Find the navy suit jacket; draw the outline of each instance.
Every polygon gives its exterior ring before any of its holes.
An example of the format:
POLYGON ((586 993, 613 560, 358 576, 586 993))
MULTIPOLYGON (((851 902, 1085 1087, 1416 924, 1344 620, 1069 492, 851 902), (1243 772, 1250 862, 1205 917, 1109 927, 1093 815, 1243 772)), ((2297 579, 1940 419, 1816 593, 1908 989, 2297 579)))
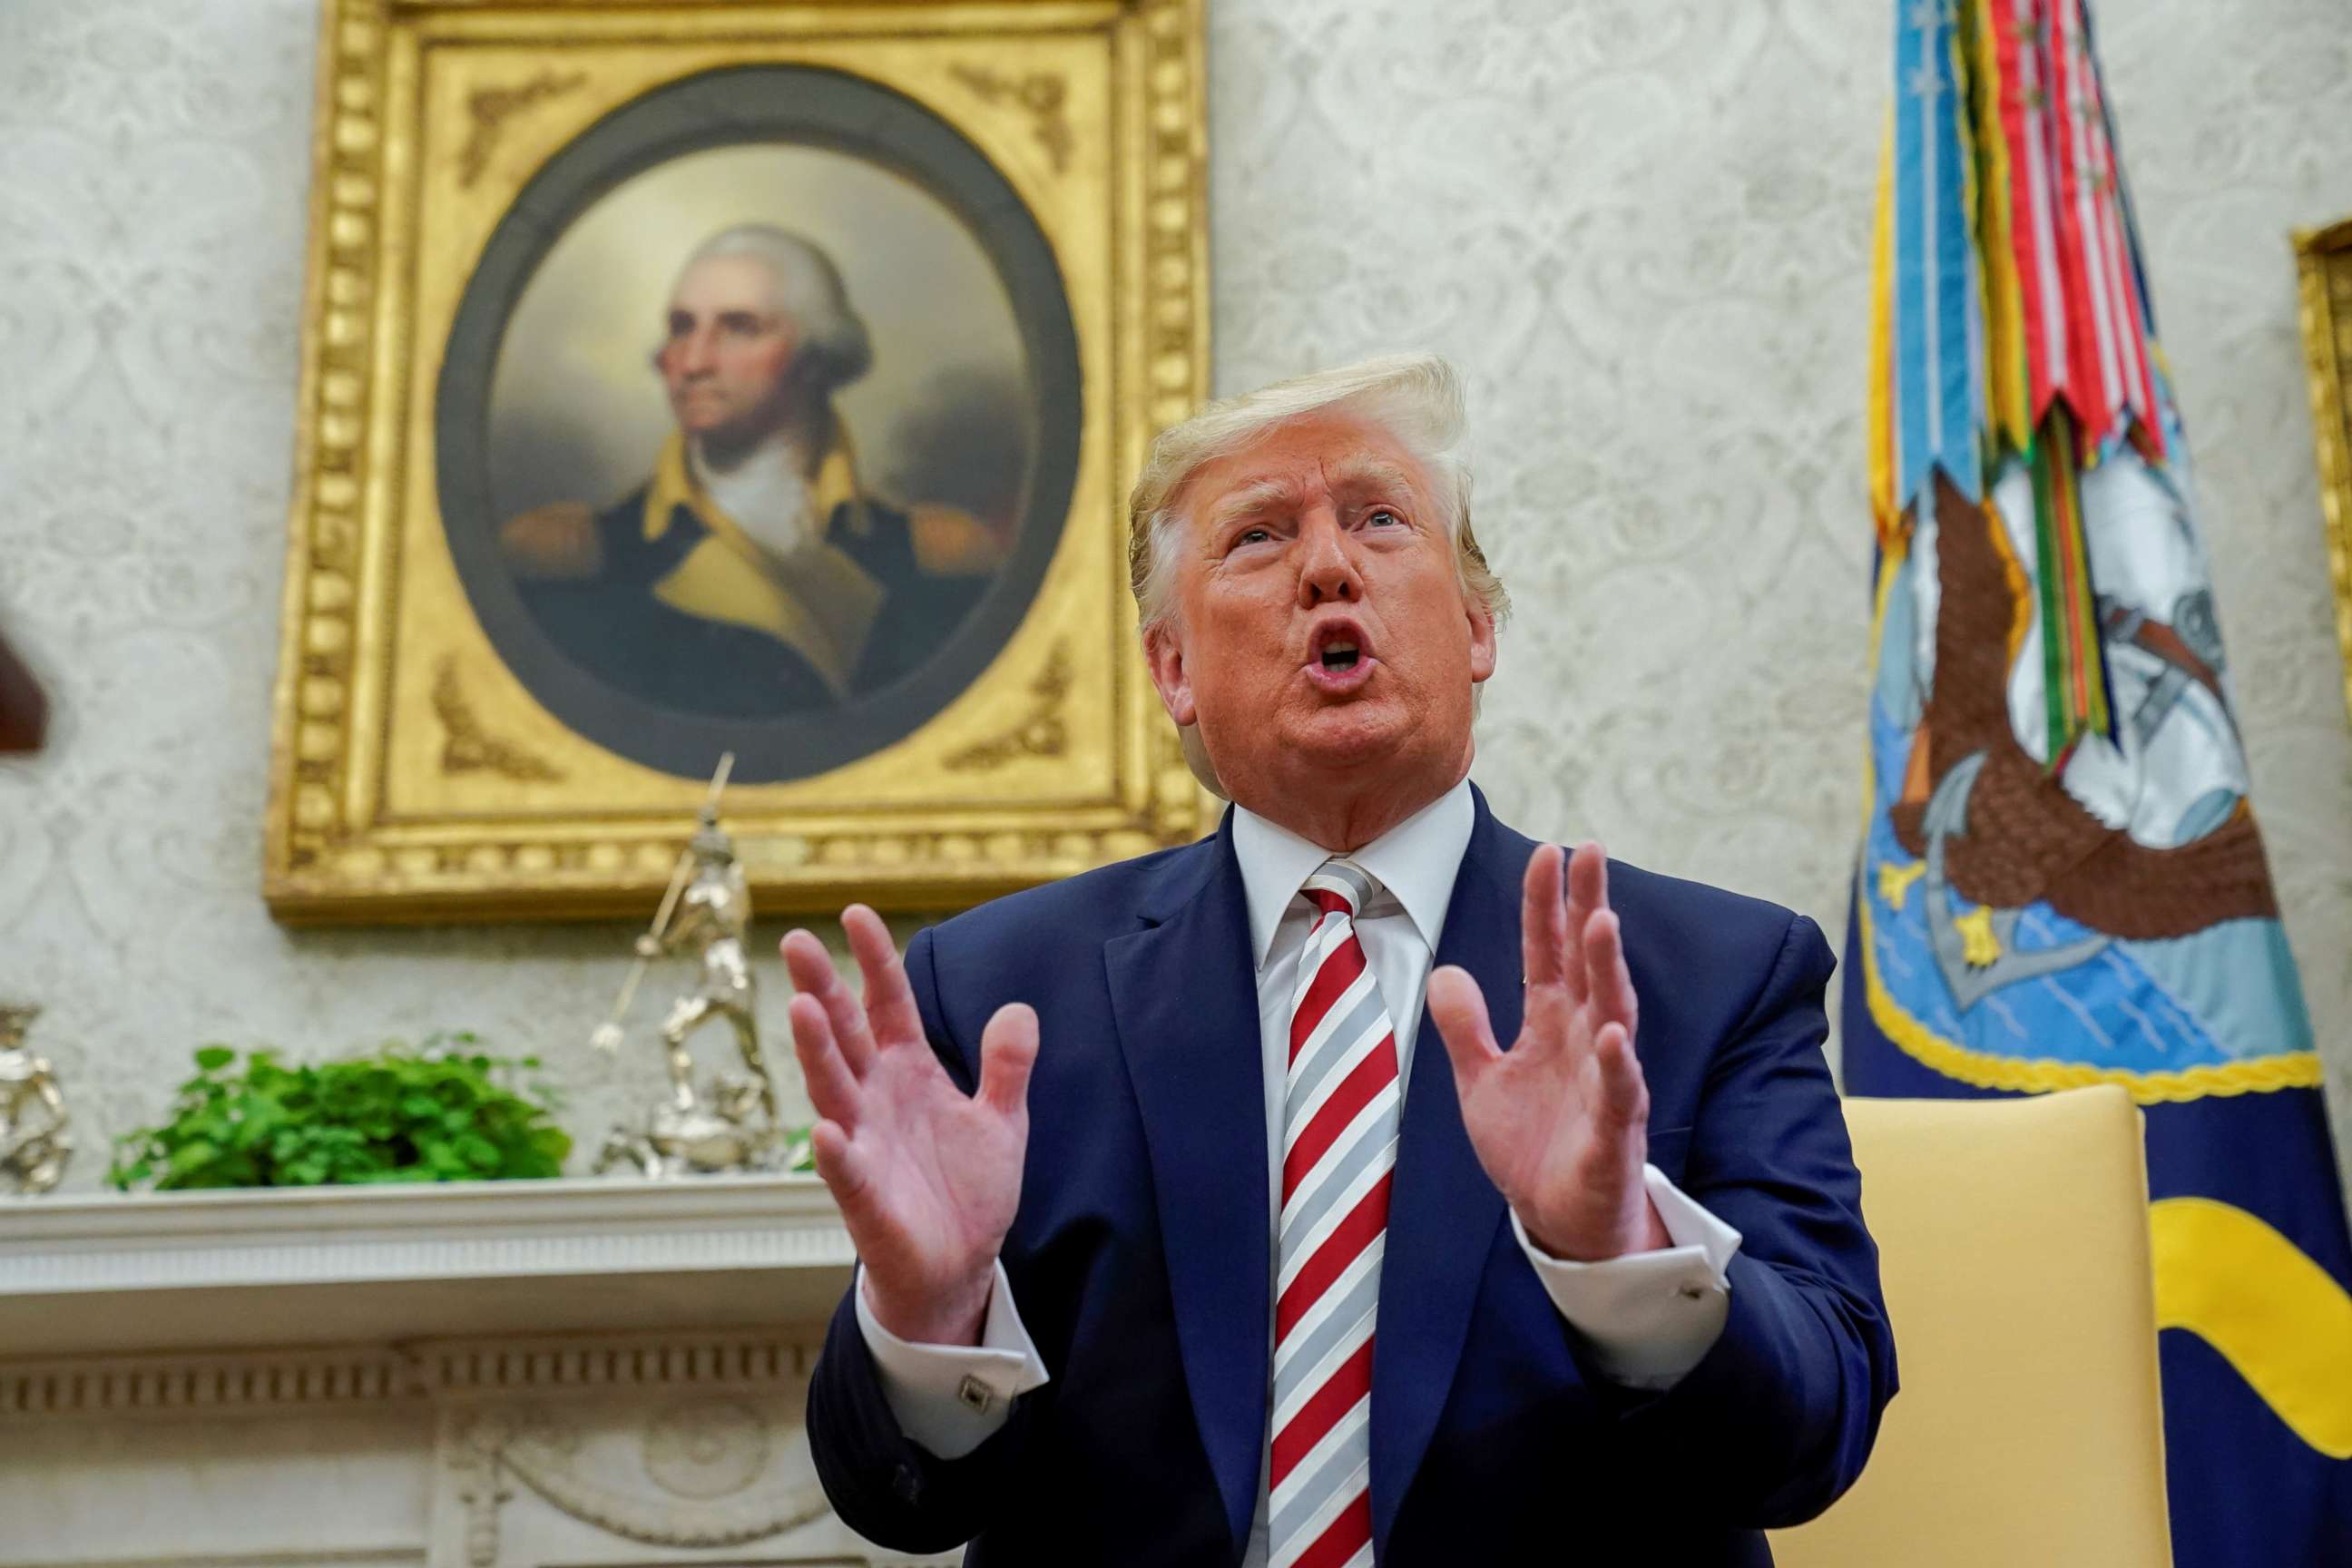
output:
MULTIPOLYGON (((729 718, 761 718, 842 708, 842 701, 803 656, 766 633, 673 609, 656 596, 653 589, 709 531, 688 506, 674 507, 668 529, 656 542, 643 537, 646 485, 595 518, 601 568, 589 579, 520 580, 518 586, 532 616, 570 661, 611 687, 663 709, 729 718)), ((853 702, 902 678, 937 652, 979 599, 986 578, 926 574, 917 562, 907 515, 870 497, 862 503, 863 528, 852 526, 853 504, 841 502, 828 521, 828 536, 886 591, 859 665, 849 674, 849 699, 853 702)))
MULTIPOLYGON (((1770 1562, 1759 1529, 1803 1521, 1828 1506, 1859 1474, 1896 1380, 1893 1346, 1840 1107, 1821 1051, 1831 953, 1813 922, 1766 903, 1612 863, 1609 879, 1642 1009, 1636 1046, 1652 1094, 1651 1162, 1741 1235, 1721 1339, 1667 1394, 1633 1394, 1601 1378, 1528 1264, 1465 1134, 1448 1056, 1425 1015, 1410 1066, 1378 1309, 1370 1415, 1370 1486, 1377 1555, 1391 1567, 1498 1562, 1747 1565, 1770 1562)), ((967 1564, 1236 1564, 1255 1505, 1269 1415, 1271 1205, 1253 948, 1229 817, 1215 837, 1000 900, 915 937, 906 962, 930 1043, 959 1083, 973 1086, 982 1025, 1004 1001, 1033 1003, 1043 1026, 1021 1202, 1002 1256, 1020 1312, 1052 1376, 973 1454, 945 1462, 904 1436, 891 1415, 847 1297, 836 1312, 812 1383, 807 1420, 817 1471, 841 1519, 898 1550, 939 1551, 970 1540, 967 1564)), ((1501 1041, 1520 1026, 1520 879, 1535 843, 1496 822, 1482 795, 1434 962, 1464 965, 1481 984, 1501 1041)))

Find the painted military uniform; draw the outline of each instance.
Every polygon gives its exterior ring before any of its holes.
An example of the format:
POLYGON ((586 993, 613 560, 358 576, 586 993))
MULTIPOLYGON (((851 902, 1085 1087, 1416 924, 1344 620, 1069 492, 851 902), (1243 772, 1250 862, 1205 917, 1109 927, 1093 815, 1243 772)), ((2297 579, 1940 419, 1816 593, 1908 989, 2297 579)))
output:
POLYGON ((519 583, 530 611, 567 658, 597 679, 663 709, 729 718, 753 718, 825 710, 872 694, 919 666, 943 645, 979 597, 995 552, 984 529, 968 515, 936 508, 896 509, 860 491, 845 440, 835 438, 811 482, 812 514, 824 535, 782 559, 756 543, 693 479, 682 437, 672 435, 647 485, 593 518, 593 565, 585 574, 548 576, 519 583))

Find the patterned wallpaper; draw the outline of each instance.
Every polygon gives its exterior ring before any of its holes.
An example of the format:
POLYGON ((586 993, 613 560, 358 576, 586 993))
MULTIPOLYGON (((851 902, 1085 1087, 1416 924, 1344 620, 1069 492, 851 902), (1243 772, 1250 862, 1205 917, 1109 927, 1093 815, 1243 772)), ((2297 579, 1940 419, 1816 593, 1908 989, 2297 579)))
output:
MULTIPOLYGON (((1859 803, 1867 542, 1860 469, 1866 245, 1886 32, 1885 0, 1212 0, 1214 325, 1221 390, 1389 347, 1425 343, 1455 358, 1473 391, 1482 532, 1521 606, 1485 711, 1479 773, 1507 819, 1538 834, 1600 835, 1626 858, 1780 900, 1839 930, 1859 803)), ((319 1052, 457 1026, 549 1055, 583 1139, 652 1091, 649 1058, 610 1068, 582 1044, 621 973, 626 936, 612 928, 287 932, 268 919, 256 890, 297 343, 314 9, 310 0, 12 0, 0 9, 0 614, 48 677, 60 711, 48 755, 0 767, 0 986, 48 1005, 37 1038, 62 1065, 87 1135, 74 1185, 97 1183, 104 1136, 158 1112, 193 1044, 215 1037, 319 1052)), ((2284 231, 2352 211, 2352 29, 2339 0, 2108 0, 2103 37, 2165 333, 2189 420, 2261 809, 2344 1128, 2352 1124, 2352 762, 2329 605, 2284 231)), ((771 966, 765 1012, 781 1038, 782 977, 771 966)))

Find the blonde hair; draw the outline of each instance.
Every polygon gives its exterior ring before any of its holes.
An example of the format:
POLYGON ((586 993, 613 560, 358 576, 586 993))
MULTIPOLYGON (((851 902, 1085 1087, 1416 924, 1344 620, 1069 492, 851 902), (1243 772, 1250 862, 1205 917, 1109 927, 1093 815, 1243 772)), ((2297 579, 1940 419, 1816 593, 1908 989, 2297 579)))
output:
POLYGON ((1184 519, 1176 503, 1189 479, 1203 466, 1245 448, 1281 425, 1317 415, 1350 415, 1386 431, 1424 471, 1447 524, 1462 587, 1499 626, 1509 613, 1508 595, 1475 539, 1470 521, 1470 470, 1460 451, 1467 423, 1458 377, 1445 360, 1426 353, 1385 356, 1286 380, 1251 393, 1208 404, 1190 418, 1160 433, 1148 454, 1129 497, 1129 564, 1141 626, 1147 631, 1167 619, 1184 519))
MULTIPOLYGON (((1448 527, 1461 589, 1499 628, 1509 613, 1509 595, 1475 539, 1470 515, 1471 475, 1461 449, 1467 423, 1459 379, 1448 363, 1430 353, 1380 357, 1284 381, 1254 392, 1208 404, 1188 419, 1160 433, 1148 453, 1129 497, 1129 566, 1141 630, 1147 637, 1174 615, 1171 601, 1186 519, 1177 502, 1191 478, 1207 464, 1247 447, 1284 424, 1318 415, 1349 415, 1387 432, 1423 470, 1448 527)), ((1200 783, 1221 797, 1226 795, 1194 725, 1179 727, 1186 762, 1200 783)))

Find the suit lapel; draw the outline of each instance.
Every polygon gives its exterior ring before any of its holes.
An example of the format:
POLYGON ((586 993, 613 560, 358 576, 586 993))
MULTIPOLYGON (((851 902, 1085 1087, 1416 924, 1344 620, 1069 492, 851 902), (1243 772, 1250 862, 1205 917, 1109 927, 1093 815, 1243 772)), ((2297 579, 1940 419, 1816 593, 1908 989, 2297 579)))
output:
POLYGON ((1247 912, 1228 817, 1218 837, 1171 866, 1163 907, 1144 910, 1149 929, 1108 941, 1104 952, 1117 1026, 1144 1128, 1187 1386, 1237 1547, 1246 1535, 1261 1476, 1270 1359, 1270 1215, 1262 1042, 1247 912), (1206 874, 1181 878, 1205 858, 1206 874))
MULTIPOLYGON (((1461 1355, 1471 1313, 1505 1205, 1480 1165, 1463 1122, 1452 1068, 1437 1027, 1424 1009, 1415 1041, 1404 1101, 1376 1321, 1371 1403, 1370 1480, 1375 1540, 1383 1549, 1400 1505, 1430 1441, 1461 1355)), ((1453 963, 1468 970, 1484 993, 1497 1039, 1515 1040, 1521 1022, 1519 887, 1529 846, 1495 821, 1482 795, 1475 795, 1476 815, 1433 965, 1453 963)))

